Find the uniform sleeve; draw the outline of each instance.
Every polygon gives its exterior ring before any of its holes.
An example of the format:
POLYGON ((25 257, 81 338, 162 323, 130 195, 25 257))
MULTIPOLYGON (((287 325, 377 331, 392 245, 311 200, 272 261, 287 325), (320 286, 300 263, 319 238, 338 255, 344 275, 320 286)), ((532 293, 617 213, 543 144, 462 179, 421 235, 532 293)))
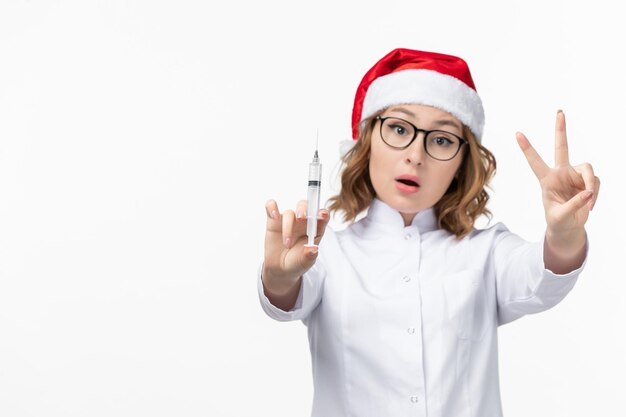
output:
POLYGON ((502 227, 494 242, 493 252, 496 281, 497 306, 498 310, 498 324, 502 325, 517 319, 527 314, 532 314, 547 310, 560 302, 573 288, 586 263, 589 243, 586 250, 585 259, 581 267, 566 274, 556 274, 546 268, 543 261, 544 241, 532 243, 526 241, 502 227))
POLYGON ((321 263, 318 259, 313 267, 303 275, 299 294, 295 305, 293 309, 289 311, 285 311, 273 305, 264 293, 262 277, 262 273, 263 265, 260 266, 257 276, 257 284, 259 297, 262 308, 268 316, 276 320, 281 321, 306 320, 319 303, 322 296, 325 273, 321 263))

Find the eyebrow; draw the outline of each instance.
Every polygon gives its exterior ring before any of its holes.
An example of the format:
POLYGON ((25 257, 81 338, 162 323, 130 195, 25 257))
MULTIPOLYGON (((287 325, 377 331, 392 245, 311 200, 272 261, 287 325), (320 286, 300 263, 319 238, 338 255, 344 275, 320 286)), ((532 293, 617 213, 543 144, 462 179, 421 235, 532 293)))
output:
MULTIPOLYGON (((462 127, 456 122, 450 119, 438 119, 432 122, 439 127, 447 126, 452 127, 458 129, 462 131, 462 127)), ((403 113, 415 119, 419 118, 412 112, 406 109, 400 107, 398 108, 390 108, 389 111, 398 112, 403 113)))

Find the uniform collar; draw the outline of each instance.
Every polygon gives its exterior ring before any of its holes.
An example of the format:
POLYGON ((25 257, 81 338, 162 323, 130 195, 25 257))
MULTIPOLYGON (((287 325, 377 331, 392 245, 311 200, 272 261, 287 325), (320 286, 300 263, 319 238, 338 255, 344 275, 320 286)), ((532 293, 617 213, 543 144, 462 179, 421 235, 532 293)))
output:
POLYGON ((439 229, 437 219, 433 208, 426 209, 416 214, 410 226, 404 226, 404 220, 399 212, 377 198, 372 201, 367 213, 366 218, 369 223, 377 228, 381 227, 390 230, 403 230, 406 228, 411 228, 416 229, 421 234, 439 229))

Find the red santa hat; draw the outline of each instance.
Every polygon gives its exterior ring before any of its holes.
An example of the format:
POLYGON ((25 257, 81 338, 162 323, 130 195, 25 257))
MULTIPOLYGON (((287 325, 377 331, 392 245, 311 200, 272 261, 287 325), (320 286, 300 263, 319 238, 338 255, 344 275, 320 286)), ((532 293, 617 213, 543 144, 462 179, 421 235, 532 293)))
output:
POLYGON ((482 137, 484 122, 484 113, 481 100, 478 95, 467 64, 463 59, 451 55, 400 48, 392 51, 382 58, 366 73, 358 87, 355 98, 352 117, 352 135, 354 140, 358 139, 360 124, 365 119, 379 111, 396 104, 421 104, 436 107, 453 115, 471 130, 479 141, 482 137))

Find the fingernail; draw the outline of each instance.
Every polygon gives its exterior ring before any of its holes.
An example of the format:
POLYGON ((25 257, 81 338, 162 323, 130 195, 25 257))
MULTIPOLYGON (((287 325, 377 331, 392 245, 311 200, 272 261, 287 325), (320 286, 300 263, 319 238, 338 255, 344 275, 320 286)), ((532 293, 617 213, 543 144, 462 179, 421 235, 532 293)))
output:
POLYGON ((289 248, 291 245, 292 239, 290 238, 286 238, 285 241, 285 247, 289 248))
POLYGON ((557 112, 558 113, 563 113, 563 110, 562 109, 558 109, 557 112))
POLYGON ((276 210, 272 210, 271 213, 271 217, 272 219, 276 219, 278 218, 278 214, 277 214, 276 210))
POLYGON ((306 217, 306 216, 305 212, 301 211, 298 211, 296 215, 296 216, 298 219, 302 219, 302 218, 306 217))
POLYGON ((589 199, 593 195, 593 191, 589 190, 587 190, 583 193, 582 198, 585 200, 589 199))
POLYGON ((311 249, 311 250, 308 254, 309 257, 313 258, 317 256, 318 252, 318 247, 316 246, 311 249))

